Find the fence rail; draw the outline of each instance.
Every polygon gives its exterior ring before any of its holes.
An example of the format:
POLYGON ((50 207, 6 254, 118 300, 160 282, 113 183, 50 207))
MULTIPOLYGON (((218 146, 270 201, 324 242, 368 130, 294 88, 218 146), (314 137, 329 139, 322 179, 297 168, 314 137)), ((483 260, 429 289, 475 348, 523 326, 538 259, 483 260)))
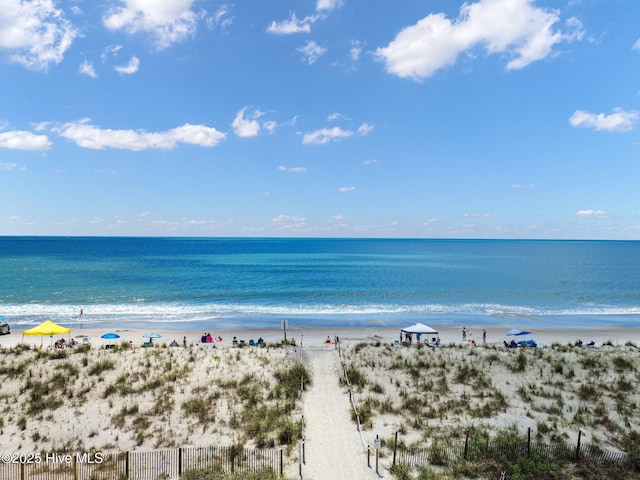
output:
POLYGON ((468 438, 465 442, 458 445, 433 445, 429 447, 417 448, 397 448, 394 452, 394 463, 405 464, 414 467, 430 465, 446 466, 462 460, 476 461, 491 458, 504 458, 510 461, 515 461, 520 458, 529 458, 533 456, 547 460, 554 460, 559 459, 576 462, 582 459, 594 460, 600 463, 611 463, 623 464, 629 461, 627 453, 605 450, 595 446, 582 444, 571 445, 563 443, 549 444, 534 442, 527 440, 505 442, 487 441, 476 443, 469 445, 468 438))
POLYGON ((245 449, 234 446, 229 447, 189 447, 148 451, 114 452, 87 454, 69 454, 8 456, 4 454, 0 469, 0 480, 120 480, 124 478, 128 480, 168 480, 179 479, 182 473, 195 469, 210 469, 223 472, 240 473, 271 470, 282 477, 284 457, 282 449, 245 449))

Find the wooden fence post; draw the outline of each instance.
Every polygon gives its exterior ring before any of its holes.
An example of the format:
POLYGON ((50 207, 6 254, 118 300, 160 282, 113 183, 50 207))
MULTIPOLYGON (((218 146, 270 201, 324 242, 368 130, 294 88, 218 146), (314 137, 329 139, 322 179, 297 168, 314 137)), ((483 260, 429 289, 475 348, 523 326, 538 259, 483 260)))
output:
POLYGON ((578 460, 580 455, 581 437, 581 431, 579 430, 578 434, 578 438, 577 443, 575 455, 577 461, 578 460))
POLYGON ((467 430, 465 438, 464 452, 463 457, 465 461, 467 459, 468 447, 469 434, 469 430, 467 430))
POLYGON ((531 449, 530 451, 531 443, 531 429, 529 426, 528 430, 527 447, 527 456, 530 457, 531 455, 531 449))
POLYGON ((379 474, 379 470, 378 468, 379 462, 379 449, 377 448, 379 440, 379 437, 380 436, 376 435, 376 443, 375 454, 376 470, 376 474, 380 475, 379 474))
POLYGON ((183 472, 183 463, 182 452, 182 448, 181 446, 178 450, 178 475, 180 475, 181 476, 183 472))
POLYGON ((125 472, 126 478, 130 478, 130 460, 129 455, 130 457, 130 452, 126 451, 128 452, 125 452, 125 472))
POLYGON ((302 461, 306 466, 306 462, 305 441, 305 436, 304 419, 304 415, 302 415, 301 422, 301 427, 302 439, 301 437, 302 445, 302 461))
POLYGON ((392 465, 395 466, 396 464, 397 445, 398 441, 398 433, 396 430, 395 435, 394 445, 393 456, 393 460, 392 465))
POLYGON ((280 476, 283 476, 283 451, 284 450, 280 449, 279 454, 279 470, 280 476))

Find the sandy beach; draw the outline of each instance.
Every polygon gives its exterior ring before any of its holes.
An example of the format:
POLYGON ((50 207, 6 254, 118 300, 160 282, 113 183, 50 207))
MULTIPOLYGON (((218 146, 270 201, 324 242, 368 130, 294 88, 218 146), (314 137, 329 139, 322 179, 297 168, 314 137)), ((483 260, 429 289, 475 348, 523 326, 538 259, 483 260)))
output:
MULTIPOLYGON (((105 329, 77 329, 54 338, 23 336, 20 329, 0 338, 2 362, 0 397, 5 408, 0 446, 3 452, 151 450, 166 447, 213 445, 277 446, 304 419, 306 461, 304 465, 305 478, 379 478, 367 465, 366 451, 378 436, 388 443, 395 432, 400 432, 403 444, 427 444, 443 434, 457 434, 474 425, 491 430, 513 428, 525 433, 529 427, 541 439, 563 438, 571 441, 581 429, 584 441, 614 449, 619 448, 618 438, 627 432, 640 429, 638 373, 640 330, 611 328, 582 330, 540 329, 530 335, 542 348, 505 349, 505 329, 473 327, 463 342, 460 328, 439 329, 440 348, 397 346, 398 328, 287 328, 287 341, 296 345, 278 346, 284 338, 282 329, 232 329, 207 332, 223 341, 204 344, 199 341, 205 331, 181 330, 154 330, 163 337, 154 340, 154 348, 143 348, 145 330, 123 328, 112 331, 121 337, 114 340, 101 339, 105 329), (301 400, 292 401, 278 390, 278 376, 302 361, 312 376, 301 400), (272 432, 266 430, 256 435, 248 431, 250 406, 276 410, 288 404, 284 422, 272 432), (354 388, 354 401, 361 414, 362 428, 355 426, 348 392, 341 383, 343 362, 351 373, 358 373, 362 380, 354 388), (61 338, 91 345, 80 354, 79 347, 56 349, 51 344, 61 338), (264 339, 266 348, 236 348, 232 338, 241 341, 264 339), (594 348, 574 346, 577 341, 596 343, 594 348), (340 341, 342 359, 334 342, 336 335, 340 341), (482 338, 482 330, 487 332, 485 345, 482 338), (173 339, 179 346, 170 348, 173 339), (119 348, 104 348, 113 343, 119 348)), ((287 473, 292 478, 298 475, 298 450, 289 447, 287 473)))

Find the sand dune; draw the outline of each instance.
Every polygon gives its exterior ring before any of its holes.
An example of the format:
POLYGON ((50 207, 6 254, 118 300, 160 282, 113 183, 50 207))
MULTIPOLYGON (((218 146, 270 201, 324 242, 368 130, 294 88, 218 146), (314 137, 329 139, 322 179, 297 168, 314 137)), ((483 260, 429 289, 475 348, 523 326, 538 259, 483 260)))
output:
MULTIPOLYGON (((337 472, 351 472, 350 478, 374 478, 376 473, 366 466, 366 448, 373 445, 376 434, 386 440, 399 431, 404 444, 427 444, 439 436, 455 434, 473 426, 494 430, 507 428, 530 429, 542 439, 572 439, 581 429, 584 440, 610 448, 623 448, 619 440, 625 432, 640 429, 640 379, 637 368, 639 332, 632 329, 609 329, 582 331, 546 330, 536 332, 535 338, 544 348, 505 349, 504 331, 487 327, 487 345, 483 345, 479 329, 463 342, 458 329, 440 330, 441 348, 397 346, 398 329, 291 329, 287 333, 296 346, 276 347, 284 339, 281 330, 231 330, 211 332, 224 338, 220 343, 200 344, 201 331, 166 331, 153 348, 141 348, 143 330, 121 329, 116 345, 132 341, 134 348, 104 349, 103 331, 92 329, 73 331, 69 336, 88 335, 91 348, 49 349, 52 338, 24 337, 17 331, 1 338, 0 404, 4 407, 0 448, 4 452, 145 450, 192 445, 216 445, 277 446, 304 421, 306 463, 302 467, 308 479, 337 478, 337 472), (291 400, 277 377, 302 361, 313 376, 301 400, 291 400), (349 396, 340 381, 342 370, 337 348, 324 340, 339 335, 341 351, 355 389, 355 400, 364 428, 360 433, 351 419, 349 396), (231 342, 234 335, 243 340, 263 338, 268 348, 235 348, 231 342), (278 425, 271 432, 248 413, 259 411, 257 417, 275 415, 278 425), (574 346, 577 339, 596 341, 595 348, 574 346), (180 347, 167 346, 175 338, 180 347)), ((294 478, 298 472, 298 448, 289 446, 287 473, 294 478)))

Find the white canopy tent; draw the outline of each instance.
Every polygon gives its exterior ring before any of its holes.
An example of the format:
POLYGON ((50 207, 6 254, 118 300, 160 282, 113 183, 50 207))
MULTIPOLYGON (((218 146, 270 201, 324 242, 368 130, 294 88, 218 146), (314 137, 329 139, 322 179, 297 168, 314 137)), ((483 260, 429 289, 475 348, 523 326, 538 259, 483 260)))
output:
POLYGON ((421 323, 417 323, 411 326, 401 329, 401 332, 405 333, 414 334, 439 334, 436 330, 428 326, 421 323))

